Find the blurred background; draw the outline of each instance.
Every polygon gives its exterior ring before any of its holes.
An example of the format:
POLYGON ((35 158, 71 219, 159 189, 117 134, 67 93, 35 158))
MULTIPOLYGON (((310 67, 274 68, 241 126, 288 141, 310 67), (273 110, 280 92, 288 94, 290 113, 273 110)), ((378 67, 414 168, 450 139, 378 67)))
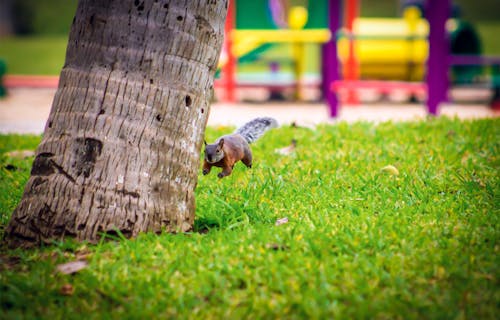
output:
MULTIPOLYGON (((64 62, 69 31, 78 0, 0 0, 0 76, 25 75, 59 75, 64 62)), ((244 54, 237 55, 235 78, 237 84, 236 101, 289 100, 318 101, 322 98, 321 77, 321 64, 325 62, 321 56, 321 39, 314 43, 305 43, 298 54, 293 42, 281 42, 252 45, 243 48, 244 54), (299 97, 296 83, 300 83, 303 87, 299 97), (272 89, 268 83, 273 82, 272 89)), ((500 7, 500 0, 454 0, 452 16, 459 22, 450 29, 453 53, 495 56, 500 56, 500 19, 498 14, 500 7)), ((412 61, 405 57, 398 57, 403 62, 394 65, 391 71, 386 53, 392 50, 378 46, 384 42, 397 45, 395 38, 384 39, 384 35, 364 35, 358 30, 361 35, 359 46, 366 45, 370 51, 364 57, 359 53, 360 80, 373 80, 422 81, 427 50, 427 42, 419 50, 417 41, 413 49, 417 54, 411 53, 412 61)), ((256 31, 263 30, 294 29, 289 25, 280 26, 273 14, 272 3, 286 3, 291 8, 295 6, 306 8, 305 22, 296 31, 326 28, 327 20, 326 0, 301 0, 279 1, 258 0, 252 1, 236 1, 235 21, 233 27, 238 31, 250 30, 256 31)), ((360 0, 358 16, 366 21, 366 30, 376 25, 380 32, 385 32, 391 28, 391 19, 397 23, 404 22, 404 10, 409 4, 418 6, 425 1, 411 0, 360 0), (382 18, 386 20, 377 21, 373 18, 382 18)), ((485 66, 454 67, 450 72, 453 84, 470 86, 479 83, 491 91, 494 66, 485 66)), ((219 71, 216 98, 224 100, 224 82, 219 71)), ((347 46, 339 40, 339 53, 345 63, 347 46)), ((423 97, 404 97, 399 101, 417 100, 422 101, 423 97)), ((400 42, 408 40, 412 35, 398 35, 400 42)), ((407 44, 398 46, 407 52, 407 44)), ((225 64, 223 52, 221 67, 225 64)), ((425 41, 426 34, 419 37, 425 41)), ((292 14, 289 9, 289 22, 292 14)), ((380 94, 374 99, 379 101, 380 94)), ((242 33, 243 38, 248 36, 242 33)), ((363 95, 369 98, 370 94, 363 95)))
MULTIPOLYGON (((33 74, 58 75, 63 64, 68 34, 76 8, 77 0, 1 0, 0 5, 0 57, 7 62, 7 74, 33 74)), ((500 54, 500 43, 499 39, 500 25, 500 0, 454 0, 454 4, 460 8, 460 14, 463 19, 473 24, 480 37, 484 54, 500 54)), ((401 15, 401 0, 362 0, 360 7, 360 17, 397 17, 401 15)), ((315 18, 309 16, 310 20, 315 18)))

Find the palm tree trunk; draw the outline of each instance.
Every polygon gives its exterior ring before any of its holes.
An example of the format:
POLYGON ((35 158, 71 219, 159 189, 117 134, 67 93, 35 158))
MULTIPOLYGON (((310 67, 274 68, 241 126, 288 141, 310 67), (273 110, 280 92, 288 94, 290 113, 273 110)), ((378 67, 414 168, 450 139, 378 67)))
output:
POLYGON ((27 246, 70 236, 80 240, 97 241, 103 233, 115 233, 119 231, 129 238, 145 231, 160 232, 188 231, 193 225, 195 205, 194 190, 196 185, 202 139, 209 112, 209 100, 213 86, 213 78, 222 43, 227 1, 95 0, 80 0, 70 34, 65 63, 41 144, 37 150, 30 177, 23 196, 6 229, 6 236, 11 246, 27 246))

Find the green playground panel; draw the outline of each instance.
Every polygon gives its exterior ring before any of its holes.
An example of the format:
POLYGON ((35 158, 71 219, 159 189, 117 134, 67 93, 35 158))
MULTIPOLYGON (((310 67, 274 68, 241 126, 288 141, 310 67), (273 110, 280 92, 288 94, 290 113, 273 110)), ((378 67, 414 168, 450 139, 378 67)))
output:
MULTIPOLYGON (((273 23, 268 0, 256 0, 252 1, 236 1, 236 29, 274 29, 278 28, 273 23)), ((295 1, 297 5, 307 3, 308 17, 307 23, 304 28, 307 29, 312 29, 327 28, 328 24, 327 9, 327 0, 316 0, 312 1, 295 1)), ((291 1, 292 5, 294 1, 291 1)))

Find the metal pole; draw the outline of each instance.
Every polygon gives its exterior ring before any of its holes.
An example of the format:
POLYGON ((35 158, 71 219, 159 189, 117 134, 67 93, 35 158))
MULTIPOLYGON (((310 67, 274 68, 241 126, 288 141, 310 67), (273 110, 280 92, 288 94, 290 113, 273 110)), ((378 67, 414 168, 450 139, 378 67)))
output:
POLYGON ((331 87, 334 82, 339 80, 339 63, 337 51, 337 33, 341 24, 341 0, 328 0, 328 25, 331 36, 330 40, 323 46, 322 59, 324 96, 329 107, 329 113, 331 117, 338 117, 339 105, 337 96, 331 87))
MULTIPOLYGON (((356 40, 354 32, 354 20, 357 18, 359 10, 359 5, 358 0, 347 0, 346 9, 346 22, 345 26, 347 30, 348 34, 348 55, 347 60, 344 65, 345 69, 344 76, 345 80, 351 81, 355 81, 359 79, 358 63, 355 50, 356 48, 356 40)), ((349 104, 359 104, 358 97, 356 91, 352 90, 347 90, 347 98, 346 102, 349 104)))
POLYGON ((233 31, 236 27, 235 21, 236 9, 236 0, 230 0, 227 15, 225 27, 225 45, 227 52, 227 61, 224 67, 223 66, 222 74, 224 78, 225 89, 225 101, 227 102, 234 103, 236 99, 235 95, 236 79, 236 69, 237 59, 233 52, 233 45, 234 41, 233 38, 234 34, 233 31))
POLYGON ((426 77, 428 97, 427 104, 427 112, 432 115, 437 115, 439 111, 439 104, 447 100, 447 94, 449 87, 448 68, 449 70, 449 41, 445 26, 447 20, 449 16, 451 4, 449 0, 427 0, 426 13, 430 28, 429 35, 429 53, 427 61, 427 72, 426 77))

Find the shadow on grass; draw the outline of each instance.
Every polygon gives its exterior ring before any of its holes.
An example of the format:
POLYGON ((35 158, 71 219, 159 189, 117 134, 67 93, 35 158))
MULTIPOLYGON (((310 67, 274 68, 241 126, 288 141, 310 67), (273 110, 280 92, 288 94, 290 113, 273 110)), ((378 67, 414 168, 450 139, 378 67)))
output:
POLYGON ((220 220, 211 219, 210 217, 197 217, 194 222, 193 228, 193 232, 199 233, 202 234, 206 234, 212 230, 219 230, 221 229, 221 225, 220 220))

